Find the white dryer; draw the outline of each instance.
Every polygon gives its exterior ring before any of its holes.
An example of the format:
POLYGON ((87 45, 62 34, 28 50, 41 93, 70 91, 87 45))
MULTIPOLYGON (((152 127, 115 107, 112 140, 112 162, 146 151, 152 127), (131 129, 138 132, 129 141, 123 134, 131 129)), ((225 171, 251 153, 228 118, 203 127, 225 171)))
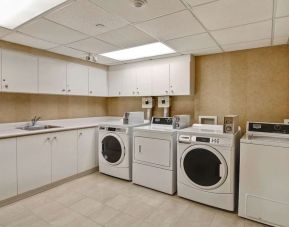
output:
POLYGON ((251 123, 247 123, 247 131, 241 140, 240 155, 240 174, 239 197, 239 207, 238 212, 239 216, 243 217, 274 226, 289 227, 289 125, 283 124, 249 122, 251 123))
POLYGON ((111 122, 107 122, 99 125, 99 133, 98 137, 99 151, 99 171, 102 173, 123 179, 127 180, 131 180, 132 172, 132 138, 133 128, 139 126, 149 124, 149 121, 139 124, 125 124, 121 121, 115 121, 111 122))
POLYGON ((190 128, 185 129, 178 131, 177 173, 178 171, 177 186, 178 195, 185 198, 212 206, 231 211, 235 211, 236 185, 236 171, 238 156, 238 144, 240 136, 240 131, 234 135, 232 134, 223 134, 223 125, 194 125, 190 128))

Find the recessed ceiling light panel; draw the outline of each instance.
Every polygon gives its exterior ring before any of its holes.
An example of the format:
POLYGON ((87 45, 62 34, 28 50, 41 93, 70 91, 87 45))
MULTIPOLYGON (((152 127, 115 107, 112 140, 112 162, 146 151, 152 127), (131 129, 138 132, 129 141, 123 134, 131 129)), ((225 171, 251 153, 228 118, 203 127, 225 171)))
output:
POLYGON ((155 42, 157 43, 153 43, 144 45, 116 51, 105 53, 100 55, 113 59, 120 61, 123 61, 136 59, 150 57, 162 55, 167 54, 175 53, 175 51, 169 47, 160 42, 155 42))
POLYGON ((1 0, 0 3, 0 26, 11 29, 13 29, 26 22, 41 14, 50 9, 66 1, 67 0, 1 0))

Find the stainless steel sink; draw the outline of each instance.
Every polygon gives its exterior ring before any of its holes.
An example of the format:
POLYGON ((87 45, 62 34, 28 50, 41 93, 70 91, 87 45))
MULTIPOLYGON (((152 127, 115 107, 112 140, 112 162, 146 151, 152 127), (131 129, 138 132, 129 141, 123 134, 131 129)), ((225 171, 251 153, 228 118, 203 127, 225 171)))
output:
POLYGON ((35 126, 30 125, 26 125, 26 126, 16 128, 18 129, 30 131, 40 130, 44 130, 56 128, 61 128, 61 126, 47 125, 33 125, 35 126))

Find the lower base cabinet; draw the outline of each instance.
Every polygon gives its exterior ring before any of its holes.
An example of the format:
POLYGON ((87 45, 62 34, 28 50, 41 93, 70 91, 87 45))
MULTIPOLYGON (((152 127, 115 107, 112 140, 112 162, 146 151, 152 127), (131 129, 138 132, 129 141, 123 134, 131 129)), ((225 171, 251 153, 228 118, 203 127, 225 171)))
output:
POLYGON ((82 129, 78 130, 78 145, 77 149, 78 155, 78 163, 77 165, 78 169, 78 173, 80 173, 93 168, 97 166, 97 133, 96 128, 88 128, 86 129, 82 129))
POLYGON ((1 139, 0 142, 0 201, 17 195, 17 177, 16 156, 16 138, 11 138, 13 139, 1 139))
POLYGON ((67 131, 63 132, 55 133, 52 134, 52 143, 51 149, 52 159, 51 163, 52 165, 52 182, 54 182, 65 178, 73 175, 77 174, 77 130, 72 130, 74 131, 67 131))
POLYGON ((51 183, 51 134, 39 134, 41 135, 26 136, 17 138, 17 163, 18 185, 18 194, 26 192, 51 183))

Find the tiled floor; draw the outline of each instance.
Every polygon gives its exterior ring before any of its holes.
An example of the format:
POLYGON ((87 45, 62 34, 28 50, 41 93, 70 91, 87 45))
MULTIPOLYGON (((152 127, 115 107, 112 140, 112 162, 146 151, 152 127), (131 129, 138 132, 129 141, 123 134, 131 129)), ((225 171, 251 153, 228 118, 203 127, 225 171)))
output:
POLYGON ((50 227, 54 226, 81 227, 111 226, 124 227, 134 226, 145 227, 165 226, 190 227, 232 227, 255 227, 263 225, 240 218, 235 214, 216 209, 180 198, 177 196, 171 196, 132 184, 132 183, 97 173, 95 173, 62 185, 42 193, 10 205, 5 207, 0 208, 0 227, 50 227))

